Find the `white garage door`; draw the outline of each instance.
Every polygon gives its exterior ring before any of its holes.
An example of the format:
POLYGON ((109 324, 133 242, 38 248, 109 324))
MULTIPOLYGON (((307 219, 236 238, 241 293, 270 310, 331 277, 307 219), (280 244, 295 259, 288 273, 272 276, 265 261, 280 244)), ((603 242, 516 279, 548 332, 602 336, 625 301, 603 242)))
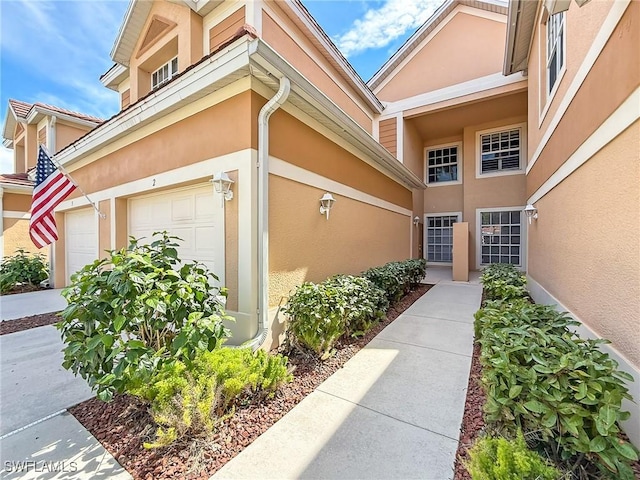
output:
POLYGON ((70 276, 86 265, 93 262, 97 258, 98 254, 97 221, 94 209, 92 208, 65 213, 65 229, 66 267, 67 285, 69 282, 70 276))
POLYGON ((181 239, 178 251, 181 259, 202 262, 224 282, 224 256, 222 220, 222 209, 219 196, 215 196, 212 184, 199 187, 168 191, 129 200, 129 235, 139 238, 151 239, 153 233, 165 230, 181 239))

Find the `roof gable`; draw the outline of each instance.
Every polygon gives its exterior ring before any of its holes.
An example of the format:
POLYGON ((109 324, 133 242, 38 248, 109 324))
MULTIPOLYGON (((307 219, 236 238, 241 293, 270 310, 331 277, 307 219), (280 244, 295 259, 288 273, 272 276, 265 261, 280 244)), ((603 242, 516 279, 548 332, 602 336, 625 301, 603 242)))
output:
POLYGON ((411 57, 414 53, 427 38, 443 26, 442 24, 447 20, 452 12, 460 5, 469 7, 483 11, 494 13, 507 16, 507 1, 497 0, 446 0, 422 26, 410 37, 407 40, 372 77, 367 84, 376 94, 388 78, 399 68, 406 59, 411 57))

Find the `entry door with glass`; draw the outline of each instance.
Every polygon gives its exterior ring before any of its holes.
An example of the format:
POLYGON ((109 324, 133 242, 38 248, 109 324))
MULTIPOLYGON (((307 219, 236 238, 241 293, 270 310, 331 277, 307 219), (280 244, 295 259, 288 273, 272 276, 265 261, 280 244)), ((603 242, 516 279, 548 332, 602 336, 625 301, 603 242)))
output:
POLYGON ((426 245, 426 259, 429 264, 452 264, 453 260, 453 224, 461 221, 461 213, 446 213, 448 214, 425 215, 426 245))

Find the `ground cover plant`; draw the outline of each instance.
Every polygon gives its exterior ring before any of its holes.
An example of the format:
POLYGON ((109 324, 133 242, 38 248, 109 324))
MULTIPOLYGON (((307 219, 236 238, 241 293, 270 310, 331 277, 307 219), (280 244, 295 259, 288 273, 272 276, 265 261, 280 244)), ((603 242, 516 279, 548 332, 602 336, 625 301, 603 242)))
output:
POLYGON ((483 373, 481 383, 486 394, 485 419, 490 430, 514 439, 520 429, 530 438, 535 439, 534 447, 557 464, 569 478, 604 478, 635 479, 631 464, 638 460, 637 450, 620 435, 619 423, 629 417, 629 413, 622 410, 622 399, 631 399, 624 381, 633 381, 629 375, 619 370, 616 362, 598 348, 606 340, 585 340, 576 335, 572 327, 578 324, 565 313, 556 311, 552 306, 530 304, 522 279, 513 266, 491 267, 482 277, 486 297, 494 299, 502 293, 506 298, 498 300, 488 300, 476 314, 475 327, 483 373))
POLYGON ((15 254, 5 258, 0 265, 0 293, 4 294, 11 293, 20 293, 24 291, 30 291, 40 289, 40 283, 48 277, 48 268, 45 256, 39 253, 31 254, 20 248, 15 254))
POLYGON ((396 301, 409 291, 413 285, 417 284, 424 278, 426 271, 426 259, 410 259, 404 261, 394 262, 390 262, 382 266, 374 267, 363 272, 362 276, 370 281, 379 288, 384 291, 389 302, 396 301))

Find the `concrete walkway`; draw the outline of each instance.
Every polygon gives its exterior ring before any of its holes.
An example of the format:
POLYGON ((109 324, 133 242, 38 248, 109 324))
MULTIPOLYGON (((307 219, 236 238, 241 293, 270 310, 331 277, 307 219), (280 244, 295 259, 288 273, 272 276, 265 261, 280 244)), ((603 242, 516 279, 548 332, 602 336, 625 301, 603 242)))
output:
POLYGON ((464 407, 473 345, 473 314, 480 306, 481 286, 441 280, 338 371, 216 474, 214 479, 287 479, 291 478, 354 479, 451 479, 464 407))
POLYGON ((61 295, 61 289, 49 289, 28 293, 0 296, 0 320, 11 320, 33 315, 60 311, 67 307, 66 301, 61 295))

